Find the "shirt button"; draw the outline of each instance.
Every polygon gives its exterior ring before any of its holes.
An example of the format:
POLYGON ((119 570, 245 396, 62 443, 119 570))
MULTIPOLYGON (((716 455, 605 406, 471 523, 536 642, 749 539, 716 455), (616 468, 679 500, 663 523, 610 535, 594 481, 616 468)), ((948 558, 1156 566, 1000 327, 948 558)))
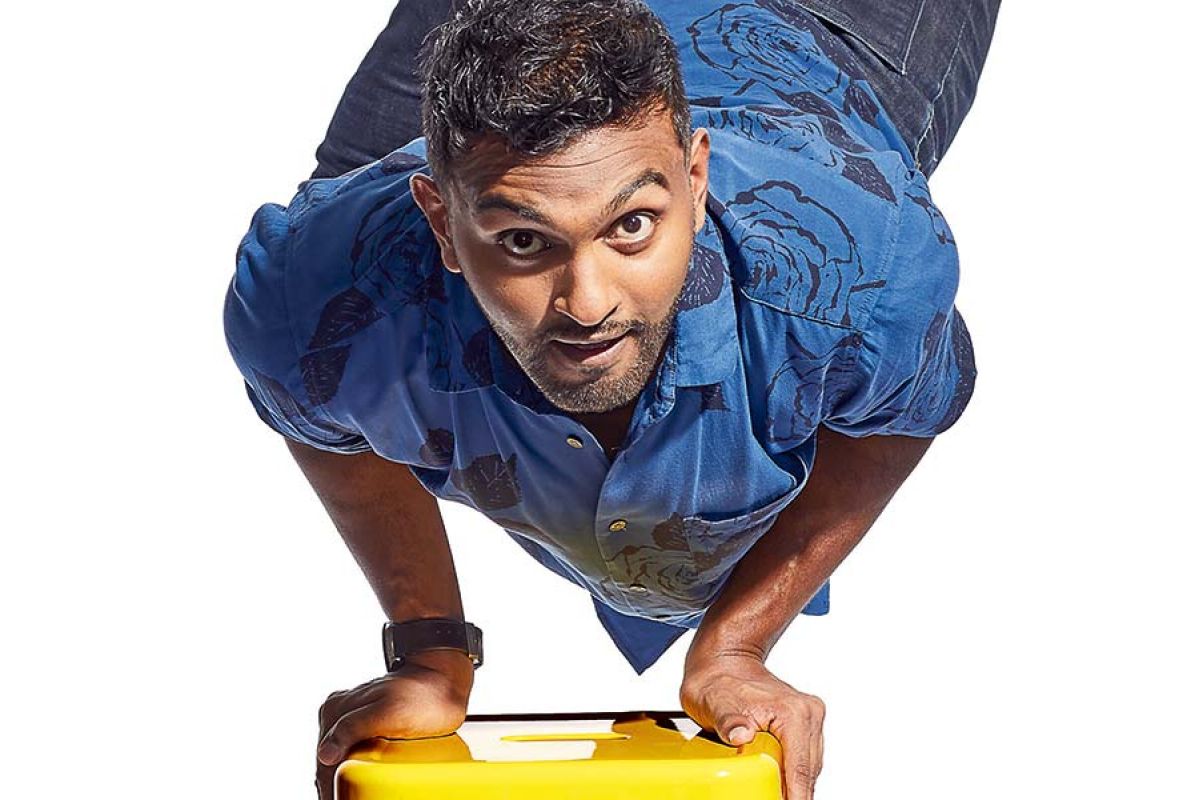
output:
POLYGON ((629 586, 629 591, 638 594, 644 594, 648 593, 648 589, 644 586, 640 584, 634 583, 629 586))
POLYGON ((617 519, 610 523, 608 527, 610 532, 618 532, 624 530, 627 526, 627 521, 623 519, 617 519))
POLYGON ((566 438, 566 443, 571 447, 577 449, 581 449, 585 446, 582 440, 575 436, 571 435, 566 438))

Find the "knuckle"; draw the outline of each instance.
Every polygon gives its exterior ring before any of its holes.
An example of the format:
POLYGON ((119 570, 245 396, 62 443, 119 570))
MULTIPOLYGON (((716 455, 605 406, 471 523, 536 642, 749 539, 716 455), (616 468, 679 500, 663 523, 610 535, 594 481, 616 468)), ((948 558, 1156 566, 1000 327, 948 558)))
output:
POLYGON ((737 715, 736 713, 728 710, 718 710, 714 716, 714 721, 719 725, 724 725, 734 720, 737 715))
POLYGON ((334 717, 335 712, 340 708, 343 699, 346 693, 341 691, 336 691, 329 694, 326 699, 322 702, 318 710, 318 722, 323 726, 327 725, 327 721, 334 717))

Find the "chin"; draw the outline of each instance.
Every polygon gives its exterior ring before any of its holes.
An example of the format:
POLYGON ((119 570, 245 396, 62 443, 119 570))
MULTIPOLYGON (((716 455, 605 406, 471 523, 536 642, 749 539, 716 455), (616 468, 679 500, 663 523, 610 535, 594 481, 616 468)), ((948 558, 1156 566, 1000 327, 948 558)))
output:
POLYGON ((539 387, 548 400, 562 411, 573 414, 600 414, 617 410, 637 401, 652 377, 658 360, 657 355, 647 360, 640 351, 632 360, 633 364, 618 375, 604 374, 595 379, 567 385, 552 380, 543 385, 539 382, 539 387))
POLYGON ((554 406, 565 413, 572 414, 603 414, 626 406, 630 403, 636 401, 640 393, 629 400, 622 400, 609 396, 596 396, 582 397, 574 396, 563 398, 547 397, 554 406))

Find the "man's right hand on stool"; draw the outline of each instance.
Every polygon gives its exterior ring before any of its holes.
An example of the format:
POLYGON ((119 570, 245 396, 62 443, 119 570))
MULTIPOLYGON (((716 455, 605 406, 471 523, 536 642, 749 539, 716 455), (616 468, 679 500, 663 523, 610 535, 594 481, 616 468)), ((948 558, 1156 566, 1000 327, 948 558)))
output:
POLYGON ((459 650, 424 650, 405 657, 404 664, 396 671, 374 679, 350 690, 333 692, 320 707, 320 735, 318 740, 316 782, 319 800, 333 800, 333 780, 337 766, 356 743, 377 736, 406 739, 435 737, 454 733, 465 720, 475 669, 469 657, 459 650))

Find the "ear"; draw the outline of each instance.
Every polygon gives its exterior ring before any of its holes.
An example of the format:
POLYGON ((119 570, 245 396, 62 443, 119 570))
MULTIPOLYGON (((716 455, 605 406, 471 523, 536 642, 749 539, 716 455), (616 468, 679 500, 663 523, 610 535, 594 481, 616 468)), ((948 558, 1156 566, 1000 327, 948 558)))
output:
POLYGON ((450 272, 461 273, 461 267, 458 261, 449 229, 449 218, 448 197, 444 196, 435 181, 430 177, 421 173, 414 173, 409 180, 410 189, 415 201, 428 221, 440 247, 443 265, 450 272))
POLYGON ((689 177, 694 206, 695 229, 692 234, 698 235, 706 218, 705 208, 707 195, 710 146, 710 137, 708 131, 704 128, 698 128, 693 133, 691 141, 689 177))

